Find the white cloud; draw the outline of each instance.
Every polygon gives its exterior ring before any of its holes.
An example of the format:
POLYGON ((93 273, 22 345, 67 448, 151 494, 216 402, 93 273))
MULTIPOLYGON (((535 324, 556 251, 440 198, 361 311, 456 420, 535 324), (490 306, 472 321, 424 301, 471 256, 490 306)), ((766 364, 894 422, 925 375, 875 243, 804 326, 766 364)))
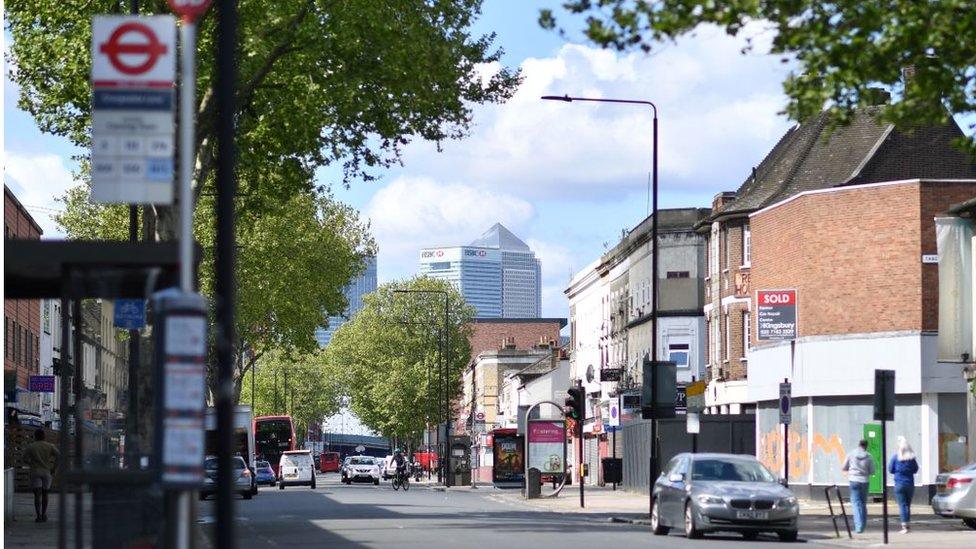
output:
POLYGON ((381 267, 386 276, 401 277, 416 271, 420 248, 441 245, 460 245, 473 240, 495 223, 500 222, 516 232, 525 227, 534 215, 534 208, 529 202, 511 195, 454 183, 446 184, 422 177, 398 177, 376 192, 365 209, 380 249, 381 267))
POLYGON ((55 210, 59 210, 63 206, 54 199, 62 197, 66 190, 75 184, 70 170, 61 156, 49 153, 28 153, 12 152, 8 150, 5 154, 5 180, 17 197, 41 227, 45 238, 64 237, 51 217, 55 210))
POLYGON ((736 188, 788 123, 777 114, 785 103, 780 84, 788 67, 772 56, 740 53, 745 40, 729 37, 717 29, 705 28, 692 37, 684 38, 650 56, 638 53, 624 54, 579 44, 565 44, 550 58, 526 58, 521 65, 525 81, 512 99, 503 105, 477 107, 474 118, 477 124, 468 140, 443 144, 445 150, 439 154, 431 144, 417 143, 407 149, 405 173, 441 179, 462 180, 471 185, 503 189, 524 197, 540 198, 557 193, 595 200, 613 193, 642 186, 651 168, 651 109, 635 106, 541 101, 539 96, 567 94, 603 98, 650 99, 659 106, 661 181, 692 191, 716 191, 736 188))

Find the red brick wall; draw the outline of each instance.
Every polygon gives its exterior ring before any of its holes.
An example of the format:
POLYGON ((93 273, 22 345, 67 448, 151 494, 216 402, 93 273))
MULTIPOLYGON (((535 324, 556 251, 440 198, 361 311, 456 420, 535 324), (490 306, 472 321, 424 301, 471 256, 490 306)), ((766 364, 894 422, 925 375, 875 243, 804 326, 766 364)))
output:
POLYGON ((473 330, 470 339, 472 359, 483 351, 500 349, 504 338, 514 338, 517 349, 526 349, 539 344, 541 338, 554 341, 558 344, 560 340, 559 333, 561 328, 559 322, 480 322, 476 321, 472 323, 473 330))
MULTIPOLYGON (((40 305, 38 300, 4 300, 5 323, 4 338, 4 370, 17 372, 17 386, 27 389, 28 376, 37 373, 39 361, 40 305)), ((40 239, 41 231, 30 215, 5 185, 4 213, 5 239, 40 239)))
POLYGON ((799 335, 804 336, 912 330, 933 330, 937 328, 937 265, 921 265, 921 253, 935 253, 934 216, 952 204, 976 195, 976 183, 907 183, 894 185, 860 187, 806 195, 752 217, 752 255, 751 284, 753 300, 757 289, 795 288, 798 292, 799 335))

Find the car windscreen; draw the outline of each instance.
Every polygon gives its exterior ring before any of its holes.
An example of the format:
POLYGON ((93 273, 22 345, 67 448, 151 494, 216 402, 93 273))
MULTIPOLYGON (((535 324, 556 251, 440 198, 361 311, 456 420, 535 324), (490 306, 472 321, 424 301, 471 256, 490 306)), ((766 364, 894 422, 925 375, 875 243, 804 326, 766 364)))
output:
POLYGON ((711 481, 771 482, 775 482, 775 477, 760 463, 756 461, 737 459, 706 459, 694 459, 692 470, 692 480, 711 481))
MULTIPOLYGON (((218 458, 207 458, 204 465, 205 469, 212 471, 218 469, 218 458)), ((239 470, 245 468, 245 464, 242 458, 238 456, 232 457, 233 464, 235 469, 239 470)))
POLYGON ((354 465, 373 465, 374 463, 372 458, 361 457, 357 457, 351 459, 350 463, 354 465))
POLYGON ((269 468, 270 466, 269 462, 265 461, 257 461, 255 465, 259 468, 269 468))

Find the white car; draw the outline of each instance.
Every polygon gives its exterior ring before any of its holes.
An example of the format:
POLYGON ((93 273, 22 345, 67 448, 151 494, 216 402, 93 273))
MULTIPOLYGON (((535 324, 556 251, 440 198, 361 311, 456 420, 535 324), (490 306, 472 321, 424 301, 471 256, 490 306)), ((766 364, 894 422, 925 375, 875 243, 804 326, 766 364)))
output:
POLYGON ((394 455, 389 455, 384 458, 383 465, 383 479, 388 480, 394 478, 397 470, 396 464, 394 460, 394 455))
POLYGON ((375 458, 367 456, 352 456, 342 471, 342 481, 345 485, 354 482, 371 482, 375 485, 379 485, 381 474, 380 467, 375 458))
POLYGON ((314 490, 316 486, 315 478, 314 467, 310 451, 306 450, 284 451, 279 459, 279 477, 278 481, 279 489, 284 489, 286 485, 308 485, 314 490))

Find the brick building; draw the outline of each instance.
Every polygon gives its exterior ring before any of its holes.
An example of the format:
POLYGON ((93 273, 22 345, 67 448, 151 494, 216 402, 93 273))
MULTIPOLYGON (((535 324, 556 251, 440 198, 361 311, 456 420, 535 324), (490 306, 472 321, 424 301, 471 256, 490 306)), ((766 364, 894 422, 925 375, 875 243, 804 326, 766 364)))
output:
MULTIPOLYGON (((9 392, 13 392, 8 383, 14 381, 18 396, 16 404, 8 402, 8 406, 15 406, 21 413, 39 417, 40 409, 40 400, 38 396, 27 392, 29 376, 38 374, 40 337, 40 321, 41 309, 39 300, 8 300, 4 299, 5 321, 4 342, 5 346, 4 359, 5 389, 9 392)), ((4 185, 4 213, 5 239, 40 239, 42 230, 30 214, 8 187, 4 185)))
POLYGON ((547 342, 551 341, 557 344, 560 342, 560 332, 567 322, 565 318, 476 318, 471 323, 472 333, 469 339, 471 347, 471 360, 473 360, 483 351, 499 349, 503 341, 509 338, 513 339, 515 347, 521 349, 531 348, 543 340, 547 342))
POLYGON ((712 218, 699 229, 709 236, 705 315, 708 323, 709 385, 705 400, 711 412, 756 412, 758 456, 774 470, 784 472, 783 446, 790 444, 789 474, 793 487, 845 483, 840 467, 845 454, 864 435, 871 418, 874 369, 895 369, 898 400, 887 453, 892 450, 896 435, 905 435, 921 457, 918 483, 928 486, 939 472, 966 458, 958 439, 966 433, 964 383, 960 370, 937 362, 935 354, 938 302, 938 270, 930 258, 936 254, 934 218, 954 204, 976 195, 976 165, 950 142, 962 133, 954 123, 906 132, 877 121, 875 107, 858 112, 851 124, 829 133, 826 115, 789 130, 737 191, 716 195, 712 218), (760 341, 757 336, 756 302, 758 290, 795 289, 797 293, 797 338, 793 341, 760 341), (785 377, 792 382, 793 414, 789 440, 784 442, 776 406, 779 384, 785 377))

